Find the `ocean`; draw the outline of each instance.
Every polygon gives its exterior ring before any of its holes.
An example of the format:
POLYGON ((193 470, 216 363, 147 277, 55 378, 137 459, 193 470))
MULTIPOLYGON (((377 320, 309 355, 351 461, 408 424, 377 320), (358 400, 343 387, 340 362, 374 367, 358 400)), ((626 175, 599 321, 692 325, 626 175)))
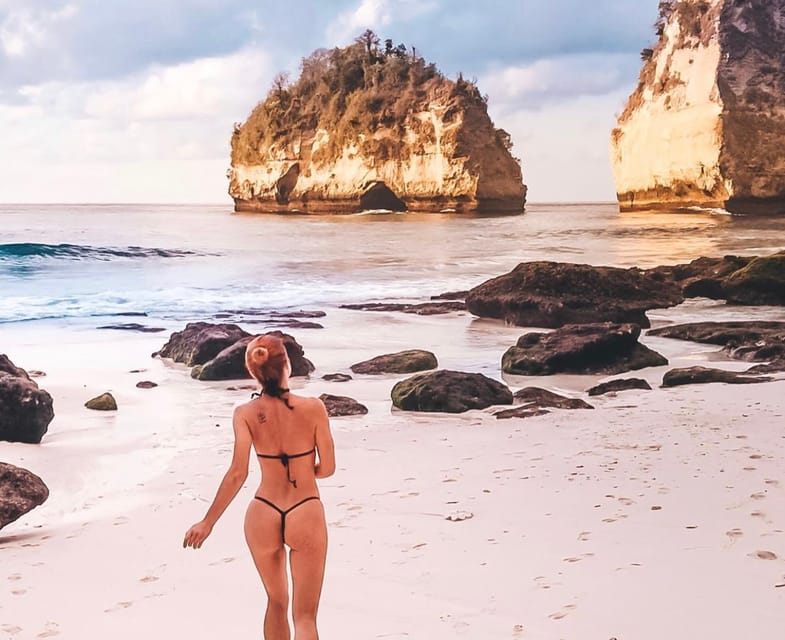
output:
POLYGON ((524 215, 493 217, 448 214, 368 213, 338 216, 235 214, 230 206, 156 205, 0 205, 0 324, 48 322, 59 327, 91 327, 124 318, 170 328, 195 320, 209 320, 217 315, 226 321, 241 321, 263 310, 325 309, 345 303, 390 300, 421 300, 445 291, 469 288, 531 259, 642 267, 689 261, 700 256, 769 253, 783 248, 785 218, 733 216, 711 211, 619 213, 615 204, 571 204, 531 204, 524 215))

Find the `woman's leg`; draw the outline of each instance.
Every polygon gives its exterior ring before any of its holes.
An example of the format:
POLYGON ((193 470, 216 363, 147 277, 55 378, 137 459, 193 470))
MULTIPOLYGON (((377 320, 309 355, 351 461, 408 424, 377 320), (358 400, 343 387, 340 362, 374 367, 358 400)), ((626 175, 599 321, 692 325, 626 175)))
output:
POLYGON ((301 505, 287 515, 286 530, 287 543, 291 547, 290 558, 293 587, 293 615, 295 631, 295 640, 318 640, 318 633, 316 625, 316 618, 324 575, 327 544, 327 532, 323 506, 320 501, 314 500, 301 505))
POLYGON ((257 500, 253 500, 247 510, 245 521, 245 536, 255 564, 262 580, 268 599, 267 608, 264 620, 264 640, 290 640, 290 630, 287 617, 289 596, 286 568, 286 556, 280 533, 281 515, 271 507, 257 500))

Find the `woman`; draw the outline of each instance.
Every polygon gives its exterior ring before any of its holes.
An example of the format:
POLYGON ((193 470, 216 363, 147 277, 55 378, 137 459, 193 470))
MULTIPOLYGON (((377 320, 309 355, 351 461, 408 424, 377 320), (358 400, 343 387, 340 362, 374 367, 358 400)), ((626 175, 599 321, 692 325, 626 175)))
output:
POLYGON ((289 599, 285 545, 289 546, 293 591, 292 611, 296 638, 300 640, 318 640, 316 616, 323 581, 327 542, 326 521, 316 482, 333 474, 335 469, 334 446, 326 410, 320 399, 296 396, 288 388, 291 365, 282 339, 271 335, 262 335, 253 339, 247 346, 245 360, 248 371, 263 387, 257 397, 235 409, 233 420, 235 442, 232 462, 204 519, 190 528, 185 535, 183 547, 200 548, 221 515, 236 495, 247 477, 249 455, 252 446, 260 462, 262 473, 262 482, 247 510, 245 521, 245 536, 268 597, 264 626, 265 640, 290 639, 290 631, 287 615, 289 599))

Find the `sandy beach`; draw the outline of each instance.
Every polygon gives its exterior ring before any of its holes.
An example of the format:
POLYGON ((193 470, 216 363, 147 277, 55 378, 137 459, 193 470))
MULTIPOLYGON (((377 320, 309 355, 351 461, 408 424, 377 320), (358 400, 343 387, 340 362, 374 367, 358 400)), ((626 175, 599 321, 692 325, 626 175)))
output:
MULTIPOLYGON (((637 371, 655 387, 589 399, 582 391, 603 378, 589 375, 506 379, 513 389, 534 384, 590 400, 595 410, 557 411, 536 418, 497 420, 489 410, 456 415, 412 414, 390 409, 389 390, 399 376, 358 376, 348 383, 327 383, 319 377, 371 355, 351 350, 350 342, 374 331, 380 353, 419 343, 432 346, 445 368, 459 365, 498 376, 498 356, 523 330, 461 314, 432 318, 333 310, 327 315, 327 330, 297 334, 318 367, 311 379, 297 382, 299 392, 348 394, 369 406, 369 415, 332 420, 339 471, 320 485, 331 531, 327 574, 319 619, 323 638, 622 639, 780 637, 785 589, 785 412, 781 381, 751 386, 699 385, 667 389, 657 387, 666 367, 637 371), (354 318, 352 337, 333 330, 354 318)), ((191 380, 185 367, 149 357, 168 335, 52 331, 56 349, 26 327, 6 332, 16 361, 48 373, 40 382, 55 398, 56 416, 41 446, 0 442, 0 459, 29 469, 44 478, 52 492, 48 501, 0 533, 0 638, 57 638, 260 638, 265 598, 242 536, 242 518, 260 478, 255 464, 243 490, 199 552, 180 548, 185 529, 202 516, 229 461, 232 441, 230 418, 233 406, 247 398, 248 390, 227 391, 233 383, 201 383, 191 380), (112 415, 88 411, 82 402, 106 389, 115 393, 120 409, 112 415), (136 389, 136 381, 157 381, 156 389, 136 389)), ((669 358, 671 367, 705 363, 737 370, 744 364, 724 360, 715 348, 660 338, 644 340, 669 358)), ((683 309, 652 313, 656 323, 678 318, 683 309)))

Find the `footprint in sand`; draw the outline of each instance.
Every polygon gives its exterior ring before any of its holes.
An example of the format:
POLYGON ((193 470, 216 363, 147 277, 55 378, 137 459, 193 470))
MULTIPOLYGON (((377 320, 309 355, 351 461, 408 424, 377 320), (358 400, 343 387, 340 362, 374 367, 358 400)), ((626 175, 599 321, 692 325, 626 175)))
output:
POLYGON ((154 582, 159 580, 160 579, 156 576, 149 575, 142 578, 141 577, 139 581, 143 583, 149 583, 154 582))
POLYGON ((227 558, 222 558, 221 560, 210 563, 210 566, 215 566, 232 562, 237 558, 233 557, 225 557, 227 558))
POLYGON ((11 636, 15 635, 19 633, 23 630, 21 627, 14 625, 3 625, 0 629, 5 633, 11 636))
POLYGON ((753 517, 761 518, 765 518, 766 516, 765 512, 756 510, 752 512, 749 514, 753 517))
POLYGON ((583 531, 578 534, 577 539, 579 541, 587 541, 590 539, 591 533, 590 531, 583 531))
POLYGON ((515 624, 513 628, 512 638, 518 640, 516 639, 522 638, 523 631, 524 629, 523 625, 519 624, 515 624))
POLYGON ((121 525, 125 524, 129 522, 129 518, 125 516, 120 516, 114 520, 113 525, 118 526, 116 525, 121 525))
POLYGON ((563 558, 563 562, 571 563, 575 563, 587 558, 593 557, 595 555, 592 553, 587 553, 583 554, 579 557, 573 557, 563 558))
POLYGON ((726 536, 728 536, 732 543, 738 538, 744 535, 742 530, 738 528, 733 529, 726 532, 726 536))
POLYGON ((754 558, 765 560, 776 560, 778 556, 774 553, 770 551, 763 550, 759 550, 749 555, 754 558))
POLYGON ((104 613, 110 613, 122 609, 126 609, 132 606, 133 602, 131 601, 124 601, 122 602, 118 602, 116 606, 108 609, 104 609, 104 613))
POLYGON ((11 593, 13 595, 18 595, 16 596, 23 595, 28 592, 27 591, 26 589, 20 589, 16 590, 12 590, 11 593))
POLYGON ((36 635, 39 638, 46 638, 55 636, 60 635, 59 626, 57 623, 47 621, 45 631, 36 635))
POLYGON ((635 504, 635 501, 629 498, 621 497, 617 499, 622 505, 629 506, 635 504))
POLYGON ((553 620, 559 620, 565 617, 572 611, 576 609, 576 605, 572 604, 564 605, 561 610, 556 612, 549 615, 549 618, 553 620))
POLYGON ((761 500, 765 498, 767 493, 763 492, 758 492, 751 494, 750 497, 755 500, 761 500))
POLYGON ((780 484, 779 480, 773 479, 765 479, 765 484, 778 487, 780 484))
POLYGON ((17 581, 22 579, 22 577, 20 574, 17 573, 9 575, 7 579, 11 581, 17 581))

